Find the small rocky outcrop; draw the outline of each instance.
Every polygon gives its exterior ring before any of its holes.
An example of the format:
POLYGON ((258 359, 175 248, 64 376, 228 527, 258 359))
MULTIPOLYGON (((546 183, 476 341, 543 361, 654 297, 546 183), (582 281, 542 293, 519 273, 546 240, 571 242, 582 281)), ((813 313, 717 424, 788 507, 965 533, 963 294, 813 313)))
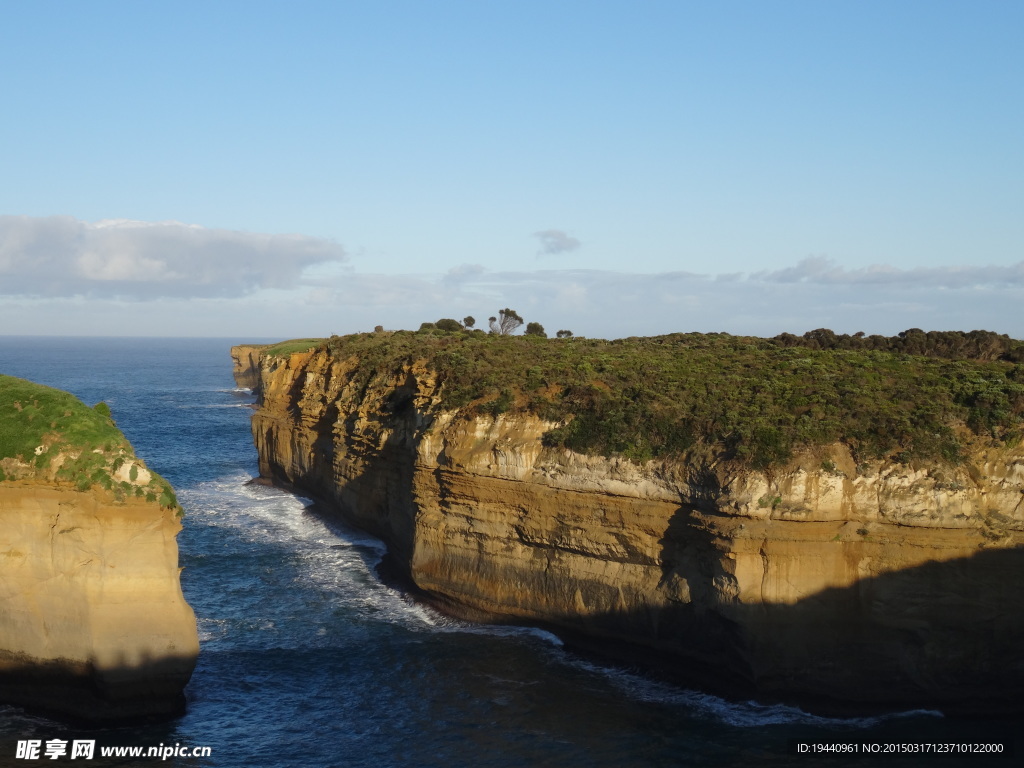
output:
POLYGON ((233 362, 233 373, 236 384, 239 388, 252 389, 258 385, 259 358, 262 352, 269 345, 263 344, 257 345, 237 345, 231 348, 231 354, 233 362))

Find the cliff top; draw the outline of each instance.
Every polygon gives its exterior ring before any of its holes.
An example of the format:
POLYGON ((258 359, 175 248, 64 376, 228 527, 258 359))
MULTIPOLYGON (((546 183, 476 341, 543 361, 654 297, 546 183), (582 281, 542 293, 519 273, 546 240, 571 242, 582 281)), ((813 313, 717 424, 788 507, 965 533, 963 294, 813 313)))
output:
MULTIPOLYGON (((436 373, 441 408, 469 413, 531 412, 560 425, 547 433, 545 443, 585 453, 623 456, 637 461, 709 447, 722 457, 760 468, 784 464, 799 450, 844 442, 858 462, 885 458, 907 463, 917 459, 958 463, 978 441, 994 446, 1014 446, 1024 437, 1024 365, 1014 359, 1022 349, 1020 342, 986 332, 934 334, 911 330, 897 337, 782 336, 774 339, 693 333, 613 340, 496 335, 469 331, 449 332, 432 329, 349 335, 319 342, 319 347, 339 359, 358 358, 355 386, 361 387, 417 361, 436 373), (908 355, 900 348, 931 352, 908 355)), ((317 339, 270 346, 263 354, 285 354, 317 348, 317 339)))
POLYGON ((173 490, 165 480, 148 469, 112 420, 109 407, 102 401, 91 409, 69 393, 10 376, 0 375, 0 480, 41 481, 72 485, 83 491, 93 488, 102 488, 118 500, 134 497, 142 497, 180 512, 173 490))

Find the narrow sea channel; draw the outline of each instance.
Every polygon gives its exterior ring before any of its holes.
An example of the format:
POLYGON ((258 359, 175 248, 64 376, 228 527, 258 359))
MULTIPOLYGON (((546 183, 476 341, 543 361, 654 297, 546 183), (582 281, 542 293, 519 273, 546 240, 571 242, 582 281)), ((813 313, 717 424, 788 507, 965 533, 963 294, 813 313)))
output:
MULTIPOLYGON (((726 701, 703 693, 668 687, 631 672, 577 658, 548 633, 529 629, 482 627, 447 620, 380 582, 374 568, 384 551, 381 543, 311 508, 308 500, 251 481, 257 470, 249 429, 252 395, 233 386, 228 349, 242 339, 121 339, 0 337, 0 371, 71 391, 90 405, 104 399, 139 455, 174 484, 187 514, 179 541, 185 595, 198 617, 202 655, 187 691, 188 713, 176 721, 155 725, 90 730, 74 728, 0 704, 0 765, 30 764, 13 758, 17 739, 95 738, 98 745, 174 745, 212 747, 209 759, 168 759, 166 765, 224 766, 473 767, 648 768, 652 766, 777 766, 823 764, 787 754, 787 740, 926 738, 979 735, 986 723, 952 723, 936 713, 917 712, 848 720, 820 718, 790 707, 726 701)), ((156 765, 159 759, 95 758, 89 765, 156 765)), ((893 765, 931 765, 935 759, 903 759, 893 765)), ((872 760, 845 759, 827 764, 870 765, 872 760)))

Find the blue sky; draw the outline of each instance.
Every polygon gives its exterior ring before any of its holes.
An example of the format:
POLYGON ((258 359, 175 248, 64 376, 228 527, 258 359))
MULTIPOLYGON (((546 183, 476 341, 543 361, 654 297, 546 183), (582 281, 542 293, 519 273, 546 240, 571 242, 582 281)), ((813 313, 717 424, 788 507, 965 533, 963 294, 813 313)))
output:
POLYGON ((508 305, 547 326, 600 337, 715 329, 764 335, 826 327, 842 332, 985 328, 1024 337, 1024 46, 1024 5, 1016 2, 483 2, 0 2, 0 74, 4 115, 0 130, 0 333, 298 336, 411 326, 444 316, 483 318, 508 305))

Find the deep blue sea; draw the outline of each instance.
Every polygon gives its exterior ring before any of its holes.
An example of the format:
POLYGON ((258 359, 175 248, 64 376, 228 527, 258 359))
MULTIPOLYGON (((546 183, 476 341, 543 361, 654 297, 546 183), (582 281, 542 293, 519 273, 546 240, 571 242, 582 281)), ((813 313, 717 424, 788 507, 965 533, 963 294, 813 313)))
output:
MULTIPOLYGON (((186 514, 179 542, 183 589, 198 618, 201 654, 187 693, 188 713, 176 720, 156 725, 95 729, 75 728, 0 704, 0 765, 157 765, 160 759, 17 760, 17 740, 89 738, 105 746, 209 746, 210 758, 167 759, 166 766, 284 766, 506 768, 521 766, 644 768, 652 766, 933 765, 936 758, 905 759, 801 757, 787 753, 787 740, 939 739, 984 737, 991 723, 953 721, 936 713, 916 712, 847 720, 816 717, 791 707, 727 701, 705 693, 669 687, 630 671, 577 658, 548 633, 529 629, 478 626, 447 620, 380 582, 374 570, 384 550, 380 542, 310 508, 309 500, 252 482, 258 467, 249 431, 252 393, 234 388, 229 346, 254 339, 0 338, 0 372, 68 390, 91 405, 103 399, 140 456, 174 485, 186 514)), ((939 759, 945 765, 1005 764, 1005 760, 939 759)))

